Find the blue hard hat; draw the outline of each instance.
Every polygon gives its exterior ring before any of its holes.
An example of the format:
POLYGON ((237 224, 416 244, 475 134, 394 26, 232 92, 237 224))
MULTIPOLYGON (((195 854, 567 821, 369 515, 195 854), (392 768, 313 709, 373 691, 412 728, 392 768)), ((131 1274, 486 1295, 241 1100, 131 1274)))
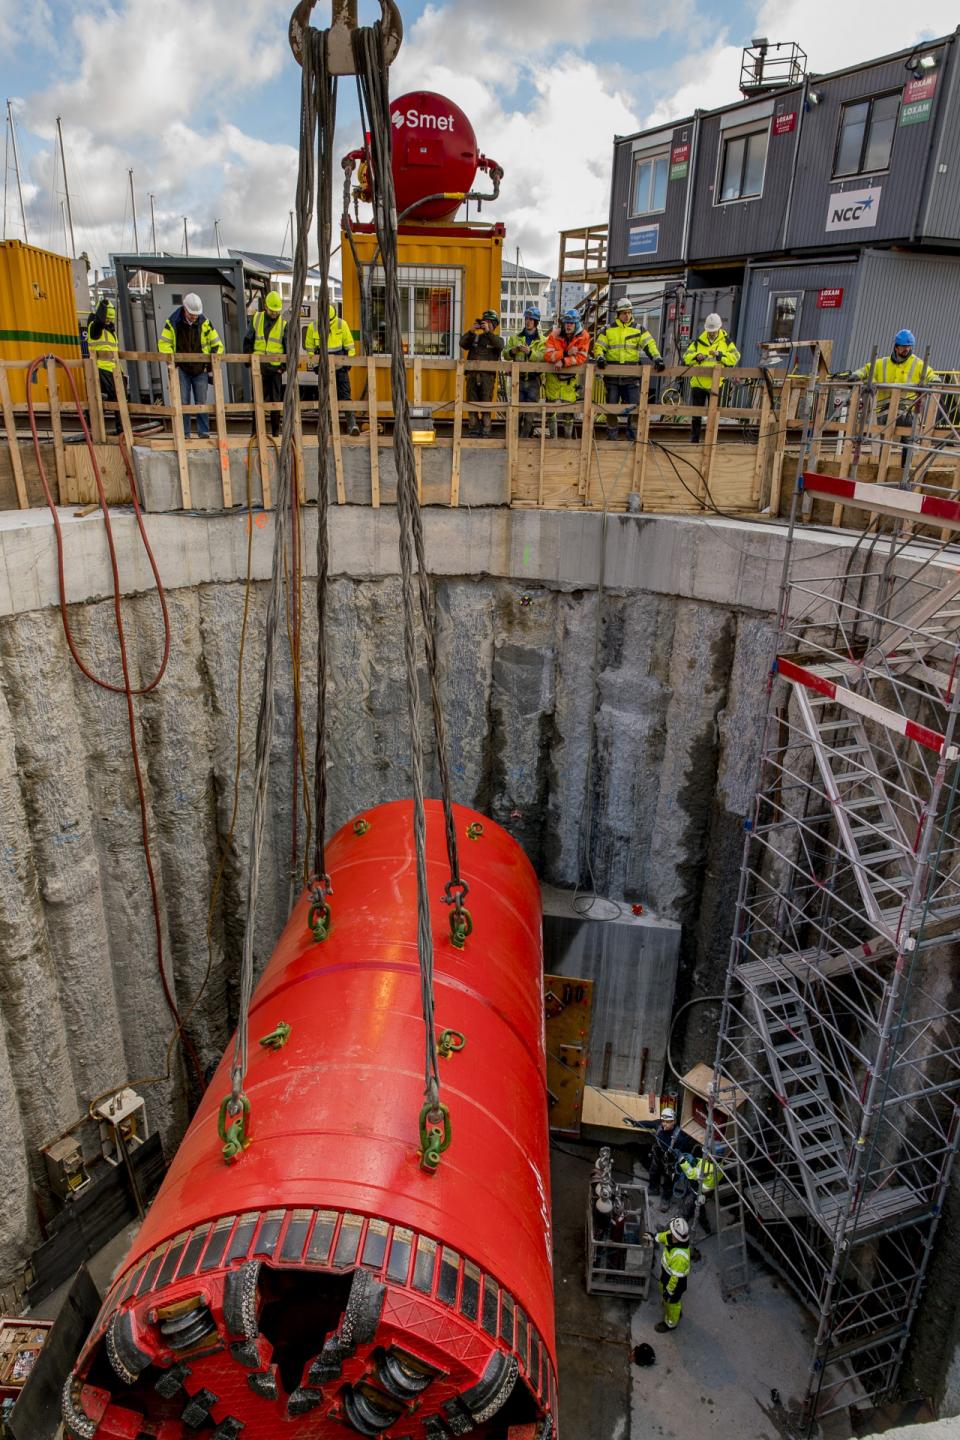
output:
POLYGON ((529 305, 524 311, 524 318, 530 317, 539 323, 541 318, 541 311, 536 305, 529 305))
POLYGON ((579 315, 574 309, 569 309, 561 314, 561 323, 579 323, 579 315))
POLYGON ((908 346, 912 347, 917 343, 914 334, 908 329, 902 329, 894 336, 894 346, 908 346))

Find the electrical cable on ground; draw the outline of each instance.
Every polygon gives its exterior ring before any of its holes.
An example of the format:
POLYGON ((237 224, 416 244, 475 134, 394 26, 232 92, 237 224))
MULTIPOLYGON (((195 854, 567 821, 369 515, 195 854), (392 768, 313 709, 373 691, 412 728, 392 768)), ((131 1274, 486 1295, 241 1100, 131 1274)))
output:
POLYGON ((166 970, 158 887, 153 860, 144 780, 140 757, 134 699, 155 691, 167 668, 170 653, 171 629, 165 593, 157 563, 148 539, 137 494, 131 462, 125 444, 120 444, 138 530, 156 583, 164 636, 162 657, 152 680, 139 687, 132 685, 122 610, 122 588, 109 508, 96 453, 71 370, 59 357, 37 357, 27 371, 28 414, 39 477, 53 522, 57 556, 57 574, 60 614, 68 650, 83 675, 97 687, 125 697, 131 754, 138 797, 143 851, 151 897, 157 969, 167 1007, 176 1026, 174 1038, 182 1033, 184 1047, 200 1088, 204 1088, 202 1068, 192 1040, 183 1031, 183 1023, 166 970), (49 358, 65 372, 85 439, 104 522, 113 587, 113 608, 123 680, 120 686, 94 673, 81 658, 71 630, 66 597, 65 559, 62 529, 43 461, 34 408, 34 378, 49 358))

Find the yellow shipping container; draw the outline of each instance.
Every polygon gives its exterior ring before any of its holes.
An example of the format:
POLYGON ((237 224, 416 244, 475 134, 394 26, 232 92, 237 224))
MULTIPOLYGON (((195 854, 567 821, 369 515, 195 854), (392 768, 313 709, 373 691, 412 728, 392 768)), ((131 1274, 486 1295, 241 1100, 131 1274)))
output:
MULTIPOLYGON (((13 240, 0 242, 0 360, 29 361, 41 355, 55 354, 67 359, 80 359, 81 349, 71 262, 67 257, 13 240)), ((23 403, 26 398, 26 369, 11 369, 7 371, 13 403, 23 403)), ((40 375, 34 388, 34 399, 45 402, 48 396, 45 376, 40 375)), ((71 393, 65 376, 61 372, 57 392, 64 401, 71 393)), ((83 371, 78 369, 73 374, 82 398, 85 394, 83 371)))
MULTIPOLYGON (((404 225, 398 239, 399 274, 406 354, 426 359, 459 359, 459 337, 486 308, 501 313, 503 225, 480 226, 450 223, 440 226, 404 225)), ((348 240, 343 236, 343 317, 356 337, 358 354, 360 350, 360 283, 348 240)), ((423 367, 422 400, 454 402, 453 372, 423 367)), ((372 281, 372 348, 374 354, 385 351, 382 297, 382 273, 378 265, 372 281)), ((354 243, 362 266, 370 265, 378 243, 371 229, 354 230, 354 243)), ((378 402, 390 399, 390 384, 385 371, 377 369, 378 402)), ((354 369, 352 378, 353 394, 359 398, 366 395, 366 375, 354 369)), ((410 378, 407 391, 412 394, 410 378)))

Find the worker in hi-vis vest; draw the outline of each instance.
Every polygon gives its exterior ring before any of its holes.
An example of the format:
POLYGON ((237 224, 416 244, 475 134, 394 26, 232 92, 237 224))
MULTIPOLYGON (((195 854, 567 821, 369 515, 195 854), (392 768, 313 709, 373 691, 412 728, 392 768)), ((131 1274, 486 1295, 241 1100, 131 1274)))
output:
MULTIPOLYGON (((355 356, 356 350, 353 335, 347 323, 339 316, 335 304, 329 303, 329 329, 327 345, 327 355, 355 356)), ((336 392, 338 401, 351 400, 350 366, 336 366, 336 392)), ((305 347, 309 355, 319 358, 321 338, 319 328, 311 321, 306 330, 305 347)), ((350 411, 341 412, 341 419, 351 436, 358 436, 360 432, 354 413, 350 411)), ((319 360, 317 360, 318 383, 326 383, 326 370, 321 377, 319 360)))
MULTIPOLYGON (((654 339, 646 328, 634 325, 632 303, 624 297, 616 305, 616 323, 610 325, 597 336, 594 346, 598 367, 604 371, 605 399, 608 404, 622 403, 637 408, 641 386, 639 377, 617 377, 615 367, 622 365, 640 366, 642 353, 646 355, 658 372, 664 370, 664 362, 654 339)), ((613 440, 618 438, 620 416, 607 414, 607 438, 613 440)), ((627 411, 623 417, 626 422, 626 438, 636 440, 634 411, 627 411)))
POLYGON ((663 1319, 654 1326, 657 1333, 665 1333, 676 1329, 680 1322, 682 1311, 682 1300, 687 1286, 691 1263, 688 1224, 682 1217, 676 1217, 671 1221, 668 1229, 655 1235, 655 1239, 661 1246, 659 1283, 662 1305, 663 1319))
MULTIPOLYGON (((260 368, 264 402, 268 404, 282 402, 284 393, 283 369, 286 362, 287 322, 282 313, 282 298, 278 292, 272 291, 266 295, 263 308, 250 318, 243 346, 244 353, 260 354, 265 356, 260 368)), ((271 435, 279 436, 281 428, 281 411, 272 411, 270 415, 271 435)))
MULTIPOLYGON (((922 361, 914 352, 916 342, 914 334, 908 329, 902 329, 894 336, 892 350, 890 355, 877 358, 872 367, 869 362, 855 372, 857 378, 878 385, 921 385, 933 383, 938 379, 937 373, 922 361)), ((917 390, 896 391, 898 398, 898 410, 905 411, 915 404, 918 398, 917 390)), ((892 391, 882 388, 876 391, 877 411, 887 411, 892 391)))
MULTIPOLYGON (((683 356, 685 365, 734 367, 740 362, 740 352, 723 329, 721 315, 712 312, 706 317, 704 330, 688 347, 683 356)), ((712 388, 712 375, 704 373, 697 373, 690 377, 691 400, 694 405, 708 405, 712 388)), ((702 418, 698 414, 691 419, 691 441, 698 444, 701 434, 702 418)))
MULTIPOLYGON (((126 386, 126 380, 118 359, 119 345, 116 321, 116 309, 113 301, 103 297, 89 322, 87 333, 87 343, 90 356, 96 361, 99 384, 102 398, 110 402, 117 402, 117 379, 119 375, 120 384, 126 386)), ((115 416, 115 434, 123 433, 119 410, 115 416)))
MULTIPOLYGON (((202 301, 194 291, 184 295, 182 303, 166 320, 158 342, 158 349, 161 354, 174 356, 178 376, 182 405, 206 405, 210 356, 224 352, 223 343, 216 329, 203 313, 202 301)), ((198 438, 208 438, 210 431, 209 415, 202 413, 196 416, 198 438)), ((191 416, 186 413, 183 417, 184 434, 189 439, 191 431, 191 416)))

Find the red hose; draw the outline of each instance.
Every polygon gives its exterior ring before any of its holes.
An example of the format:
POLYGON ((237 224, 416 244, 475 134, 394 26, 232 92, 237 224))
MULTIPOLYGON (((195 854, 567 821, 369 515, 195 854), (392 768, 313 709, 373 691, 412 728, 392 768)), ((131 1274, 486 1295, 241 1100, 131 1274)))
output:
MULTIPOLYGON (((183 1023, 166 974, 159 899, 150 841, 146 798, 137 737, 133 698, 148 694, 158 686, 168 664, 171 640, 171 628, 165 593, 156 560, 146 533, 129 455, 125 443, 121 444, 129 491, 140 535, 155 580, 163 618, 164 645, 162 659, 156 674, 148 684, 138 688, 131 685, 121 602, 121 583, 109 509, 95 450, 71 370, 58 356, 35 358, 27 372, 28 414, 38 471, 47 504, 52 515, 57 551, 57 567, 60 613, 65 636, 72 658, 85 677, 102 689, 125 696, 132 757, 139 801, 143 849, 151 896, 156 942, 156 962, 167 1006, 179 1033, 183 1023), (114 610, 123 679, 123 685, 117 685, 95 674, 84 662, 77 650, 70 626, 67 606, 63 536, 56 506, 50 488, 41 453, 33 397, 33 378, 46 358, 51 358, 66 374, 91 460, 100 507, 103 515, 112 575, 114 610)), ((198 1054, 190 1038, 183 1034, 183 1045, 202 1090, 203 1074, 198 1054)))

